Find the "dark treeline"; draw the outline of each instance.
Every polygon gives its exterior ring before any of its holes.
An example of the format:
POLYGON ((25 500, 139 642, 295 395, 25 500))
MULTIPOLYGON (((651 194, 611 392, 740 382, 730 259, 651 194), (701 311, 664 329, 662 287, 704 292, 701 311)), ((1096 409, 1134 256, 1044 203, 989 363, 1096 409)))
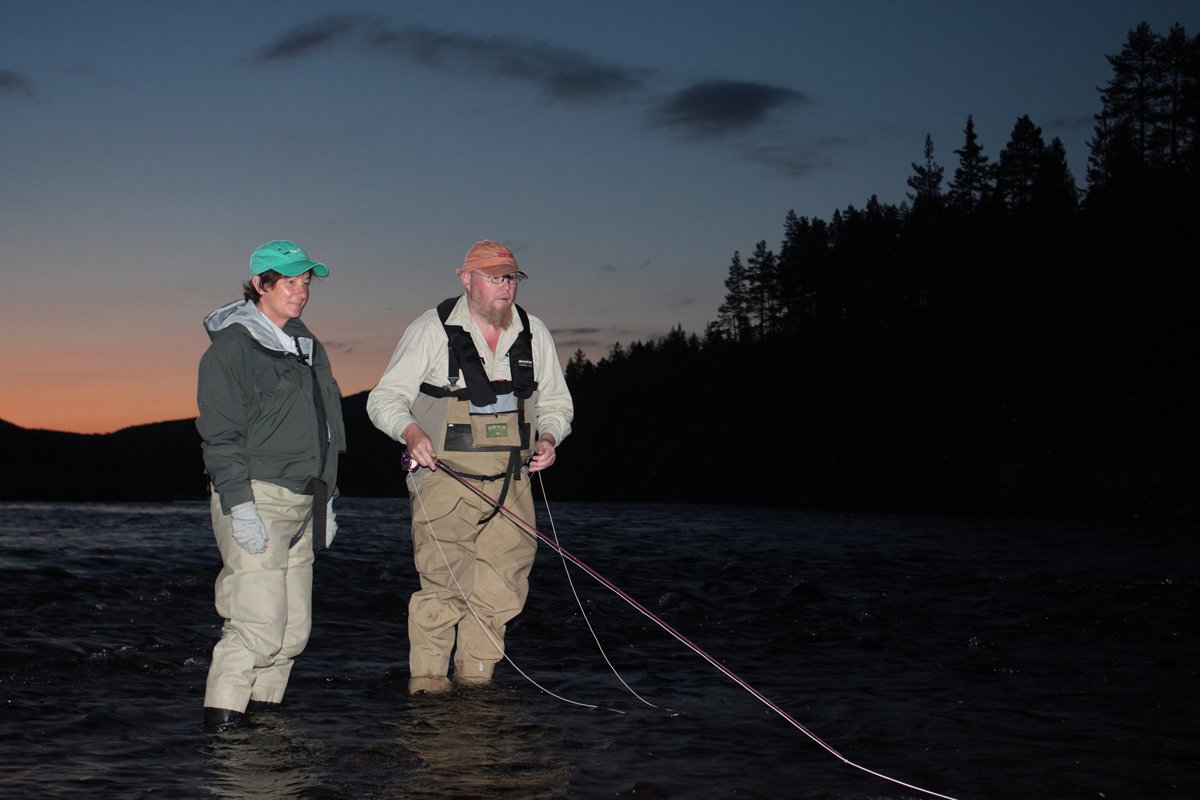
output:
POLYGON ((1144 24, 1131 31, 1100 94, 1084 190, 1078 189, 1059 138, 1048 142, 1029 116, 1017 118, 1008 141, 992 159, 967 116, 952 171, 939 164, 930 136, 908 182, 908 200, 897 207, 872 199, 819 220, 787 213, 778 249, 761 240, 746 257, 733 253, 718 316, 700 336, 677 328, 657 341, 617 344, 595 364, 578 351, 566 369, 577 404, 576 430, 553 478, 570 497, 792 502, 859 508, 1100 514, 1194 515, 1199 491, 1193 349, 1198 340, 1194 303, 1200 162, 1200 41, 1177 26, 1161 36, 1144 24))

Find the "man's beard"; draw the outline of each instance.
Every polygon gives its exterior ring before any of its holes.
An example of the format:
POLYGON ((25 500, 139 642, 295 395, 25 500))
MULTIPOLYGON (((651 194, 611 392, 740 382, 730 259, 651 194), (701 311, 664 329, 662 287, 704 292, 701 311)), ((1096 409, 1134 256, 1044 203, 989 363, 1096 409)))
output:
POLYGON ((513 311, 512 304, 510 303, 500 308, 490 305, 481 310, 480 314, 486 323, 497 328, 506 329, 510 326, 513 316, 513 311))

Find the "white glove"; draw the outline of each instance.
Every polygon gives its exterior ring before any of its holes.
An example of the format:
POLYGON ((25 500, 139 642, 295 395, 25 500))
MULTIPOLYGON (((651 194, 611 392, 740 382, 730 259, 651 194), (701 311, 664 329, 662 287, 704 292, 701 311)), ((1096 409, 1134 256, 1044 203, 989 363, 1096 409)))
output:
POLYGON ((259 554, 265 551, 268 541, 265 526, 253 501, 249 501, 237 505, 231 508, 233 538, 243 549, 252 554, 259 554))
POLYGON ((335 514, 333 508, 333 501, 331 498, 328 502, 326 512, 326 546, 331 545, 338 530, 335 514))

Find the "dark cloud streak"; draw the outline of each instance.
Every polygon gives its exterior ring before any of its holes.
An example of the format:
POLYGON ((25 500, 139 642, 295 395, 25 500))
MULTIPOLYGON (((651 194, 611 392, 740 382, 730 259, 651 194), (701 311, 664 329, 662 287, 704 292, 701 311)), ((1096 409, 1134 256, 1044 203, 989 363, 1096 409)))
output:
POLYGON ((380 20, 364 16, 331 15, 291 29, 260 50, 250 59, 253 64, 266 65, 294 60, 350 43, 370 52, 380 52, 401 61, 441 72, 493 79, 498 78, 534 86, 551 99, 576 102, 596 102, 643 92, 651 70, 632 68, 604 62, 580 52, 532 41, 503 37, 482 37, 415 26, 393 27, 380 20))
POLYGON ((10 69, 0 69, 0 97, 9 96, 22 96, 31 100, 35 95, 33 83, 24 73, 10 69))
POLYGON ((758 83, 723 80, 707 80, 677 91, 661 104, 654 114, 654 121, 657 126, 671 128, 697 138, 709 138, 720 137, 755 127, 765 122, 770 113, 784 106, 808 102, 807 96, 795 90, 758 83))
POLYGON ((380 30, 371 37, 370 46, 392 56, 427 68, 476 76, 497 77, 535 86, 552 99, 570 101, 598 101, 639 93, 651 71, 606 63, 579 52, 535 42, 504 37, 480 37, 411 26, 394 30, 380 30))
POLYGON ((785 144, 758 144, 747 147, 743 152, 745 158, 752 162, 764 165, 789 178, 797 178, 831 167, 831 161, 825 154, 843 145, 844 141, 835 139, 826 139, 815 144, 806 145, 801 143, 785 144))
POLYGON ((329 15, 307 24, 296 26, 256 53, 250 60, 254 63, 264 65, 292 60, 305 57, 319 51, 331 49, 363 30, 371 26, 371 18, 355 15, 329 15))

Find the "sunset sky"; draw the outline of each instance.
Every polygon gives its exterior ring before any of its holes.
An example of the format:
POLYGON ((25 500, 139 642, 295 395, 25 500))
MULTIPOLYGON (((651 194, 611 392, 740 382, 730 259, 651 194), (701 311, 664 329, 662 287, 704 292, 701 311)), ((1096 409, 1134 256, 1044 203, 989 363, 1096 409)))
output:
POLYGON ((653 339, 678 324, 698 334, 716 315, 730 258, 764 240, 777 250, 787 210, 821 219, 872 196, 899 204, 928 132, 949 178, 968 113, 993 161, 1023 113, 1066 146, 1071 168, 1082 186, 1098 93, 1130 29, 1145 20, 1160 34, 1177 22, 1200 34, 1200 3, 1179 1, 955 2, 645 2, 425 2, 4 0, 0 13, 0 419, 25 427, 96 433, 195 414, 195 366, 208 340, 200 325, 208 310, 238 297, 253 247, 272 238, 294 239, 332 270, 315 288, 304 319, 327 346, 344 395, 372 388, 405 326, 420 312, 461 289, 453 272, 473 241, 489 237, 509 243, 529 276, 518 301, 552 328, 563 357, 580 348, 595 362, 617 342, 653 339))

